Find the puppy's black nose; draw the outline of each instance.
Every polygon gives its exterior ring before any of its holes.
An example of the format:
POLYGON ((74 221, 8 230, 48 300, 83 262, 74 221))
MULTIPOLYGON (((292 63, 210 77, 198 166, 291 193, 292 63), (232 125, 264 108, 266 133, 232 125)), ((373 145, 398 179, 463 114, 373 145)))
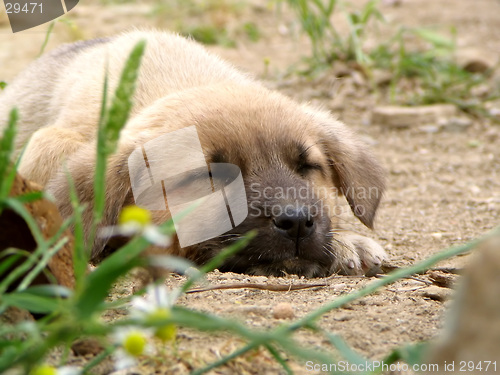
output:
POLYGON ((298 209, 295 208, 291 209, 290 208, 273 218, 273 223, 280 234, 295 241, 310 236, 314 231, 314 220, 309 214, 308 210, 304 208, 298 209))

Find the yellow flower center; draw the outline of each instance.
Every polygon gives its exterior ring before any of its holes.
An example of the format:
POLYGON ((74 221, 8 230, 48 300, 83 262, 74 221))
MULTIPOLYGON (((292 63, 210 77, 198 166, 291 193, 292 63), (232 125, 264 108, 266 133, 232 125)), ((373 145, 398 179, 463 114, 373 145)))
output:
MULTIPOLYGON (((173 324, 166 324, 155 327, 155 337, 156 337, 165 342, 174 340, 176 336, 176 326, 173 324)), ((165 308, 158 308, 148 316, 148 322, 153 323, 160 322, 170 318, 171 314, 170 310, 165 308)))
POLYGON ((175 340, 176 336, 176 326, 173 324, 166 324, 168 325, 161 326, 156 329, 155 333, 155 337, 165 342, 175 340))
POLYGON ((127 206, 123 208, 120 214, 118 222, 121 225, 133 222, 138 224, 143 227, 151 222, 151 215, 149 211, 143 208, 133 205, 127 206))
POLYGON ((54 367, 47 365, 42 365, 34 369, 30 372, 30 375, 57 375, 57 371, 54 367))
POLYGON ((126 352, 132 356, 137 357, 143 354, 146 344, 146 339, 141 332, 132 332, 128 334, 123 343, 123 347, 126 352))

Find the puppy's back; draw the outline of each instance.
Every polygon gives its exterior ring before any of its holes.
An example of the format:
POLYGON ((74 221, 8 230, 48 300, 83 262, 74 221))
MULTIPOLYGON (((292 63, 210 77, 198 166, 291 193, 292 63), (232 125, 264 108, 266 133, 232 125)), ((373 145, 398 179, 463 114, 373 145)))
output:
POLYGON ((81 52, 87 49, 106 42, 106 39, 96 39, 89 41, 85 41, 64 45, 53 51, 39 58, 18 75, 7 87, 4 91, 0 91, 0 131, 3 131, 6 124, 9 113, 14 107, 18 109, 21 119, 18 123, 18 143, 22 143, 19 138, 26 139, 26 130, 33 129, 48 122, 51 116, 50 109, 50 103, 57 85, 60 75, 73 60, 80 55, 81 52))
POLYGON ((183 37, 171 33, 152 31, 133 31, 111 38, 97 39, 65 45, 40 58, 33 63, 0 93, 0 130, 4 128, 10 110, 14 107, 18 108, 20 116, 18 143, 18 148, 26 141, 33 132, 42 127, 54 125, 69 127, 93 138, 100 110, 104 78, 107 73, 109 90, 112 94, 118 82, 123 67, 132 49, 139 40, 146 40, 146 48, 142 61, 131 116, 158 99, 167 95, 194 87, 205 86, 226 81, 236 82, 241 84, 250 83, 251 79, 207 51, 200 45, 183 37))

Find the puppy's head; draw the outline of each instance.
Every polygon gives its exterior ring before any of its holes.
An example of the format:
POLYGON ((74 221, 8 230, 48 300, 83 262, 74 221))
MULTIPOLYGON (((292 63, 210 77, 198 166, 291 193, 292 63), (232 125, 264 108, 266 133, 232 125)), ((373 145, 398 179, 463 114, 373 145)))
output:
MULTIPOLYGON (((259 87, 244 87, 223 87, 211 89, 196 89, 159 103, 153 120, 143 122, 142 126, 150 131, 158 124, 158 110, 168 124, 170 131, 192 125, 196 127, 207 164, 230 163, 240 167, 246 192, 248 215, 243 222, 222 235, 182 249, 177 246, 174 253, 187 257, 198 263, 204 263, 225 247, 233 243, 249 230, 256 229, 257 234, 250 244, 222 265, 221 270, 254 274, 274 275, 295 274, 313 277, 330 275, 338 261, 336 248, 341 245, 336 236, 342 207, 337 200, 344 195, 354 214, 368 227, 372 227, 375 214, 384 187, 382 170, 373 157, 345 126, 326 113, 294 102, 280 95, 259 87)), ((216 225, 220 218, 207 212, 206 226, 216 225)))

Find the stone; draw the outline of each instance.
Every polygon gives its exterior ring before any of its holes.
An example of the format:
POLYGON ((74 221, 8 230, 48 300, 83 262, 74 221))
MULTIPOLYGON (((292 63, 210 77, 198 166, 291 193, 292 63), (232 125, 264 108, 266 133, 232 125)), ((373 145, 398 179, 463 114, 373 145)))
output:
POLYGON ((0 315, 0 321, 1 325, 5 324, 10 325, 18 324, 25 321, 34 321, 34 318, 28 311, 12 306, 3 311, 0 315))
POLYGON ((482 50, 475 48, 465 48, 457 51, 456 54, 456 58, 457 64, 465 70, 472 73, 485 73, 492 70, 498 62, 498 56, 487 51, 482 50))
POLYGON ((428 273, 431 281, 436 285, 442 287, 448 288, 452 288, 455 284, 457 280, 458 276, 454 274, 436 271, 431 271, 428 273))
POLYGON ((451 296, 452 292, 450 289, 437 286, 429 286, 424 289, 421 292, 422 297, 426 298, 440 302, 444 302, 448 300, 451 296))
POLYGON ((490 115, 490 116, 495 117, 499 119, 500 119, 500 108, 492 108, 488 111, 490 115))
MULTIPOLYGON (((428 352, 426 362, 438 364, 442 367, 444 363, 456 363, 455 372, 449 372, 458 374, 460 370, 458 364, 463 361, 477 364, 482 361, 500 361, 500 250, 500 234, 497 229, 496 235, 486 240, 475 249, 475 253, 470 265, 465 271, 463 277, 459 282, 455 299, 446 316, 445 329, 440 338, 431 348, 428 352)), ((483 373, 494 373, 493 368, 486 372, 483 366, 483 373)))
POLYGON ((470 119, 466 117, 457 117, 455 116, 450 118, 443 121, 442 125, 444 130, 447 131, 451 132, 455 132, 457 133, 466 131, 473 123, 474 122, 470 119))
MULTIPOLYGON (((15 212, 9 209, 4 209, 0 215, 0 251, 0 255, 9 248, 17 248, 30 252, 34 252, 37 246, 35 239, 24 219, 15 212)), ((50 238, 56 234, 60 228, 63 222, 62 218, 55 204, 47 199, 41 199, 39 200, 27 203, 24 206, 35 220, 44 238, 46 239, 50 238)), ((66 229, 63 236, 69 239, 66 243, 52 258, 48 263, 48 269, 53 275, 59 285, 65 286, 70 288, 74 288, 73 257, 73 237, 70 231, 66 229)), ((9 195, 13 197, 26 194, 32 192, 41 191, 41 187, 36 184, 25 179, 17 174, 14 181, 9 195)), ((51 281, 41 272, 33 282, 32 285, 48 284, 51 281)), ((13 267, 17 266, 20 263, 15 263, 13 267)))
POLYGON ((372 113, 372 124, 380 125, 395 128, 406 128, 433 124, 437 124, 444 119, 454 117, 457 111, 455 106, 450 104, 437 104, 439 105, 417 106, 412 107, 408 106, 379 106, 375 107, 372 113))
POLYGON ((424 133, 428 133, 430 134, 439 132, 441 129, 441 127, 440 126, 430 125, 424 125, 418 128, 424 133))
POLYGON ((94 338, 82 338, 77 340, 71 345, 71 349, 76 356, 87 356, 89 355, 94 356, 102 352, 104 349, 100 342, 94 338))
POLYGON ((273 317, 276 319, 291 319, 295 316, 293 307, 290 303, 284 302, 283 303, 279 303, 274 307, 273 312, 273 317))

